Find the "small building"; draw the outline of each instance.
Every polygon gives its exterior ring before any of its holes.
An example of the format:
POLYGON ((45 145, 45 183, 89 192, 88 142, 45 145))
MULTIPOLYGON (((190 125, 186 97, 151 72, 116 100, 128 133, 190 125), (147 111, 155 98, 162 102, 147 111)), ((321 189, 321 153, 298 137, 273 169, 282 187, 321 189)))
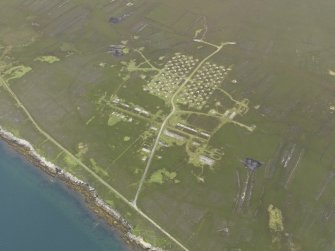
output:
POLYGON ((199 157, 199 161, 203 164, 205 165, 212 166, 215 164, 215 160, 212 159, 204 155, 200 155, 199 157))
POLYGON ((121 22, 129 16, 130 16, 130 13, 126 13, 122 15, 117 17, 110 17, 109 19, 109 23, 113 24, 117 24, 121 22))
POLYGON ((124 54, 124 50, 125 46, 123 45, 111 45, 108 49, 108 53, 111 53, 112 55, 117 57, 125 55, 124 54))
POLYGON ((146 153, 150 154, 151 152, 152 151, 148 149, 143 147, 141 150, 145 153, 146 153))
POLYGON ((184 137, 180 135, 175 133, 168 130, 164 130, 163 134, 164 132, 164 136, 165 135, 169 137, 173 138, 180 141, 184 141, 185 139, 184 137))
POLYGON ((262 163, 249 157, 246 157, 248 158, 244 158, 246 159, 241 162, 245 165, 245 167, 252 171, 254 171, 258 169, 260 166, 261 168, 262 163))
POLYGON ((110 23, 115 24, 116 24, 122 21, 122 18, 120 17, 111 17, 109 20, 110 23))

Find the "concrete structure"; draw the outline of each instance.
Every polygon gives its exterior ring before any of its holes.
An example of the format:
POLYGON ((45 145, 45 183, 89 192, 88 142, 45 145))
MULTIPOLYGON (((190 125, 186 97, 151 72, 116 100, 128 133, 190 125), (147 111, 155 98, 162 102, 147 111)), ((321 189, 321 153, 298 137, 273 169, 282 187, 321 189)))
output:
POLYGON ((254 171, 258 169, 260 166, 261 168, 262 163, 258 161, 248 157, 246 158, 244 158, 246 159, 241 162, 245 165, 245 167, 252 171, 254 171))

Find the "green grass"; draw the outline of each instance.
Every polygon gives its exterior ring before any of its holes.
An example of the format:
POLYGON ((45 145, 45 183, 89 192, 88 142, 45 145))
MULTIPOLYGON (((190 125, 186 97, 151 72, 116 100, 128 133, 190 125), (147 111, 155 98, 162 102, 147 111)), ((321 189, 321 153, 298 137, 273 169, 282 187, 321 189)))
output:
POLYGON ((7 81, 8 81, 21 78, 32 70, 32 68, 28 66, 20 65, 18 66, 14 66, 6 70, 2 75, 7 81))
POLYGON ((54 62, 58 62, 61 60, 58 57, 54 56, 41 56, 36 58, 35 57, 34 61, 45 62, 51 64, 56 63, 54 62))
POLYGON ((164 180, 169 180, 173 181, 176 178, 177 174, 176 172, 170 172, 165 169, 161 169, 156 171, 150 176, 150 178, 148 182, 151 183, 155 183, 162 184, 166 181, 164 180))
POLYGON ((109 118, 107 123, 109 127, 110 126, 111 127, 115 125, 119 122, 123 120, 122 119, 116 116, 111 115, 109 118))

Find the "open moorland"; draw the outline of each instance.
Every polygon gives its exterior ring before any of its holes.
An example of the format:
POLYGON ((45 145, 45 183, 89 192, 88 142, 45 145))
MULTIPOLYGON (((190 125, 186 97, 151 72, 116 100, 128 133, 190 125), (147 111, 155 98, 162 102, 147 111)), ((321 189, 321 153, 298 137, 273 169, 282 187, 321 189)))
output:
POLYGON ((40 154, 96 188, 100 197, 117 210, 133 226, 132 233, 165 250, 223 251, 300 250, 335 250, 335 202, 334 198, 335 180, 335 29, 334 15, 335 2, 328 0, 269 1, 225 0, 168 0, 2 0, 0 4, 0 126, 20 137, 29 140, 40 154))

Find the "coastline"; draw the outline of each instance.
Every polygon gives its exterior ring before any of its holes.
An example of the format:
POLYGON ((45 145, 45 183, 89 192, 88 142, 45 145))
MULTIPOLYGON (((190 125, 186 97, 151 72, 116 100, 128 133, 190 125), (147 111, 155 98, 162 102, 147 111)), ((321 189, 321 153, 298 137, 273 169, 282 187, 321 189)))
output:
POLYGON ((144 241, 141 237, 133 235, 130 231, 134 228, 122 217, 120 213, 115 210, 101 199, 99 197, 95 189, 88 184, 69 173, 52 163, 46 160, 43 156, 39 155, 28 141, 17 137, 5 130, 0 125, 0 139, 7 143, 11 148, 23 156, 36 167, 45 173, 63 182, 69 188, 83 196, 86 206, 95 214, 106 222, 111 227, 116 230, 124 241, 126 245, 132 246, 147 251, 163 251, 161 248, 155 247, 144 241))

